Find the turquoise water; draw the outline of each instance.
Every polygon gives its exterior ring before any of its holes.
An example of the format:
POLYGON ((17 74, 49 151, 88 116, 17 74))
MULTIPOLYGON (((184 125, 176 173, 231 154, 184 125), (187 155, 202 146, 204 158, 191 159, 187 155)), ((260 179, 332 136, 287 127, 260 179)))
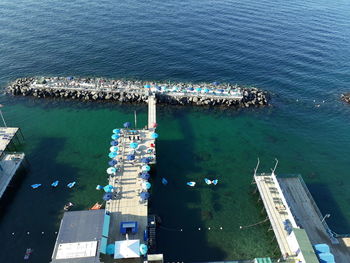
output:
MULTIPOLYGON (((350 232, 349 156, 350 136, 350 107, 339 101, 339 95, 350 87, 350 4, 346 1, 245 1, 154 1, 140 2, 129 0, 117 4, 110 0, 85 2, 81 1, 18 1, 0 2, 0 86, 18 77, 36 75, 63 75, 121 77, 148 80, 215 81, 254 85, 269 90, 272 95, 272 107, 237 111, 227 110, 163 106, 158 107, 159 134, 156 176, 152 180, 153 186, 150 210, 161 217, 163 223, 159 233, 158 251, 164 253, 167 261, 187 261, 247 259, 257 256, 277 256, 268 223, 241 229, 239 228, 265 220, 251 182, 257 156, 261 161, 261 171, 269 171, 277 157, 280 162, 277 172, 302 174, 323 214, 331 213, 327 221, 336 233, 350 232), (203 177, 220 179, 216 187, 205 186, 203 177), (186 188, 185 181, 198 181, 198 187, 186 188), (165 187, 160 183, 160 177, 166 177, 170 184, 165 187)), ((48 262, 51 256, 64 204, 69 201, 76 204, 75 209, 85 209, 101 199, 101 193, 95 190, 95 186, 106 182, 107 155, 111 130, 127 120, 133 121, 133 111, 137 109, 140 126, 146 123, 146 106, 54 100, 38 100, 4 95, 0 97, 3 112, 8 124, 21 127, 26 140, 24 147, 30 166, 24 177, 10 189, 8 197, 0 205, 0 262, 20 262, 27 247, 33 248, 32 262, 48 262), (65 184, 77 180, 77 187, 71 190, 61 187, 53 191, 46 186, 33 192, 28 185, 35 183, 48 184, 57 179, 65 184)))

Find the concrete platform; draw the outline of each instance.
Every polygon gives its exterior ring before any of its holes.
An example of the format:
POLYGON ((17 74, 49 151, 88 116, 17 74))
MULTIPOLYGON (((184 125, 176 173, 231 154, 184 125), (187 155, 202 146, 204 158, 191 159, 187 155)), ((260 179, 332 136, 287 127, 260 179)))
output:
POLYGON ((300 176, 289 176, 287 177, 277 177, 280 185, 283 191, 283 193, 288 203, 299 226, 305 230, 310 240, 313 245, 321 243, 325 243, 329 245, 331 252, 334 256, 337 263, 350 263, 350 249, 347 245, 347 239, 335 238, 331 235, 330 231, 326 223, 321 221, 323 217, 305 184, 300 176))

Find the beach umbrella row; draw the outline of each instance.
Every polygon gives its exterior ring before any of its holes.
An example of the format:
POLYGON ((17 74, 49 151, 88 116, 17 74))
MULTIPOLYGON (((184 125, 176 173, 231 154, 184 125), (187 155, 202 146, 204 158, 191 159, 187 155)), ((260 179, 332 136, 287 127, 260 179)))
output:
POLYGON ((120 138, 121 137, 117 134, 114 134, 110 137, 114 140, 116 140, 120 138))
POLYGON ((130 160, 135 160, 135 155, 131 154, 127 155, 127 160, 132 161, 130 160))
POLYGON ((116 168, 112 167, 109 167, 107 170, 107 174, 115 174, 117 172, 116 168))
POLYGON ((107 185, 103 188, 106 193, 111 193, 113 191, 114 187, 111 185, 107 185))
POLYGON ((151 187, 151 183, 150 183, 146 181, 147 182, 143 182, 142 184, 142 188, 145 190, 149 190, 151 187))
POLYGON ((121 132, 121 130, 119 129, 113 129, 112 133, 113 132, 115 134, 120 134, 121 132))
POLYGON ((110 148, 110 152, 116 152, 120 149, 116 146, 111 146, 110 148))
POLYGON ((150 166, 149 165, 146 165, 142 166, 141 170, 145 172, 149 172, 150 170, 150 166))

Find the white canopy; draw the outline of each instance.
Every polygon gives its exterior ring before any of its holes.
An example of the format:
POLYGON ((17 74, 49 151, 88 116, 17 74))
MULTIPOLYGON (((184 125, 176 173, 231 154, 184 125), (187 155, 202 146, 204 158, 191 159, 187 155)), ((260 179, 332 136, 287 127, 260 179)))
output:
POLYGON ((115 248, 114 259, 129 258, 136 258, 140 257, 139 246, 140 248, 140 240, 124 240, 122 241, 116 241, 115 244, 115 248))

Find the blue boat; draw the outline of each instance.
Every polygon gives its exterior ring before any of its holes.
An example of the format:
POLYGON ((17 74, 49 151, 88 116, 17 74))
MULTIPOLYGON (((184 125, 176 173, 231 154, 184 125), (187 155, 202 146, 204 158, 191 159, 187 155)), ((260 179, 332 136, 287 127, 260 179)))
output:
POLYGON ((68 184, 67 187, 69 188, 73 188, 75 186, 76 182, 72 182, 68 184))
POLYGON ((53 187, 57 187, 59 182, 57 179, 56 181, 55 181, 50 185, 53 187))
POLYGON ((163 185, 167 185, 168 183, 168 181, 164 178, 162 178, 162 183, 163 185))
POLYGON ((35 189, 41 186, 41 184, 35 184, 31 185, 32 188, 35 189))
POLYGON ((196 182, 187 182, 187 185, 193 187, 196 185, 196 182))
POLYGON ((213 182, 207 178, 204 178, 205 183, 208 185, 212 184, 213 182))
POLYGON ((218 181, 218 179, 216 179, 211 182, 215 185, 217 185, 218 181))

